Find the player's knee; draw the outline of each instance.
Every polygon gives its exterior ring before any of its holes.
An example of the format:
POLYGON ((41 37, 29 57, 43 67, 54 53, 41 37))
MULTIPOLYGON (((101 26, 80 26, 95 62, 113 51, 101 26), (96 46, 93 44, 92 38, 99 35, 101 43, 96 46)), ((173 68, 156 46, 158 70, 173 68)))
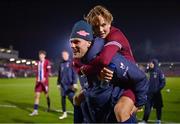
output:
POLYGON ((119 116, 124 116, 122 115, 126 114, 125 110, 116 104, 114 108, 114 110, 115 114, 119 116))
POLYGON ((35 99, 39 99, 40 97, 39 93, 38 95, 37 93, 35 96, 35 99))
POLYGON ((122 122, 126 120, 130 117, 130 113, 129 109, 123 108, 121 105, 120 107, 117 103, 117 105, 115 105, 114 110, 114 112, 119 121, 122 122))

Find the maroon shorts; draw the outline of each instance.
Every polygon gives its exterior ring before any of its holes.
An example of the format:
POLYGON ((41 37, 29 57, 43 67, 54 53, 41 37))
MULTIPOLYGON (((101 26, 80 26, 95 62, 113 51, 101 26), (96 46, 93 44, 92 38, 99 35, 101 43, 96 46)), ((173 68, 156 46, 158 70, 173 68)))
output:
POLYGON ((127 89, 123 92, 122 96, 124 96, 129 97, 135 104, 135 97, 134 93, 131 89, 127 89))
POLYGON ((48 93, 48 85, 40 82, 37 82, 35 88, 35 92, 43 92, 48 93))

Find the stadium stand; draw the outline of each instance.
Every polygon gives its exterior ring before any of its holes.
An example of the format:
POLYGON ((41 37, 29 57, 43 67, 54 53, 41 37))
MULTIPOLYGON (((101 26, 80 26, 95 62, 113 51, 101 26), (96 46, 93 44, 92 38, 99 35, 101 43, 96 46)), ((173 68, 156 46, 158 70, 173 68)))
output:
MULTIPOLYGON (((7 78, 24 77, 31 77, 35 76, 36 66, 37 65, 36 60, 26 59, 19 58, 19 52, 16 50, 11 49, 3 48, 0 47, 0 78, 7 78)), ((162 70, 165 74, 165 76, 169 77, 180 76, 180 62, 160 62, 159 65, 162 70)), ((51 70, 52 76, 57 76, 58 72, 58 62, 53 62, 51 61, 52 68, 51 70)), ((141 70, 145 71, 145 70, 147 66, 147 62, 143 62, 145 63, 139 63, 137 64, 141 70)))
POLYGON ((11 49, 4 48, 0 48, 0 77, 7 78, 24 77, 35 76, 35 73, 34 73, 36 65, 36 61, 35 60, 25 59, 19 58, 19 52, 15 50, 11 49))

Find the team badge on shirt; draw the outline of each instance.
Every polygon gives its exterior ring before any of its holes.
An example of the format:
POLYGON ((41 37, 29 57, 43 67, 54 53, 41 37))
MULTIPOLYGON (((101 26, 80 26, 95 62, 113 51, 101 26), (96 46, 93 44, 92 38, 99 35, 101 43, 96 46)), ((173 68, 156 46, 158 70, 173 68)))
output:
POLYGON ((125 64, 121 62, 120 65, 120 67, 123 71, 123 76, 126 76, 127 72, 129 68, 130 67, 123 65, 125 64))

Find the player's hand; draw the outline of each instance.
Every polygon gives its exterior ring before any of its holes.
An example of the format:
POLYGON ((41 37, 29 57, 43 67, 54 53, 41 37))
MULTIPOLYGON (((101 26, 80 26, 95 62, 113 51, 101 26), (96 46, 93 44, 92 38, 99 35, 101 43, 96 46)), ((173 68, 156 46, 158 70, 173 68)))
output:
POLYGON ((81 92, 73 97, 73 104, 76 105, 80 106, 81 102, 83 101, 85 96, 84 95, 83 91, 81 91, 81 92))
POLYGON ((49 76, 52 77, 52 73, 49 73, 49 76))
POLYGON ((134 112, 135 114, 138 110, 139 109, 135 106, 134 106, 131 112, 131 116, 134 112))
POLYGON ((112 80, 113 76, 113 71, 112 71, 109 69, 105 67, 101 70, 101 71, 99 75, 100 80, 112 80))
POLYGON ((75 92, 76 91, 78 90, 78 85, 77 84, 73 84, 73 88, 75 92))
POLYGON ((78 89, 78 85, 77 84, 73 84, 71 87, 71 91, 72 90, 76 92, 78 89))

